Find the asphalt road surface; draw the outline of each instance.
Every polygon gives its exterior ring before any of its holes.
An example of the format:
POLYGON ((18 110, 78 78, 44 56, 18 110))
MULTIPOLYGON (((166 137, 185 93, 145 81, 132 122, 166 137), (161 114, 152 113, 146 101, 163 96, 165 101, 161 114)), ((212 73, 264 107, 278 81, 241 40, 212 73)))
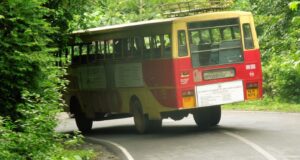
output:
MULTIPOLYGON (((162 130, 158 132, 144 135, 137 134, 134 128, 133 118, 130 118, 98 122, 94 122, 93 131, 85 136, 111 141, 125 148, 135 160, 300 160, 300 114, 296 113, 276 113, 254 112, 224 111, 219 126, 206 131, 202 131, 198 130, 192 116, 179 121, 175 121, 168 119, 164 120, 162 130)), ((77 129, 73 119, 63 119, 57 129, 58 131, 69 132, 77 129)))

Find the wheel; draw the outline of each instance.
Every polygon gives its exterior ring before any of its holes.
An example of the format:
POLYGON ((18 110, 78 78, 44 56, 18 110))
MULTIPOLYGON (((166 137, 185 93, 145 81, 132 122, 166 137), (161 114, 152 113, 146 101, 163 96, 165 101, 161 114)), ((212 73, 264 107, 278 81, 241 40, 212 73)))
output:
POLYGON ((202 130, 204 130, 210 127, 210 117, 209 110, 206 108, 200 108, 198 109, 193 112, 193 116, 194 120, 199 128, 202 130))
POLYGON ((148 118, 148 116, 146 116, 143 112, 141 104, 138 100, 133 100, 132 105, 132 111, 134 119, 135 126, 136 130, 140 133, 147 133, 145 132, 149 131, 150 127, 150 122, 148 118))
POLYGON ((196 123, 200 129, 206 129, 210 127, 211 126, 215 126, 220 122, 221 116, 221 106, 209 106, 211 107, 200 108, 193 112, 193 116, 196 123))
POLYGON ((210 124, 211 126, 215 126, 219 124, 221 117, 221 106, 211 106, 213 107, 209 107, 210 113, 210 124))
POLYGON ((162 120, 161 119, 159 120, 149 120, 150 130, 148 131, 157 131, 161 129, 162 127, 162 120))
POLYGON ((80 102, 79 104, 78 100, 74 100, 73 102, 72 100, 71 107, 74 107, 75 110, 74 115, 75 121, 78 129, 83 133, 89 133, 87 132, 91 131, 93 122, 91 119, 87 118, 85 114, 81 111, 80 102))
POLYGON ((91 131, 92 127, 93 121, 89 119, 82 113, 75 113, 75 118, 76 124, 80 132, 81 131, 83 133, 87 133, 91 131))

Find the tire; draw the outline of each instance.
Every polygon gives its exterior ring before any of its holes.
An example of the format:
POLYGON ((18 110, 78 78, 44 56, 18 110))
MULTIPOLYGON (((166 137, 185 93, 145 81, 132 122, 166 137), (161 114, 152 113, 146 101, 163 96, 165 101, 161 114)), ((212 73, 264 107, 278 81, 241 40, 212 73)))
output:
POLYGON ((137 131, 137 132, 142 134, 145 133, 150 130, 150 122, 147 115, 145 115, 143 111, 142 106, 139 100, 135 99, 132 102, 131 107, 132 105, 132 112, 134 120, 135 127, 137 131))
POLYGON ((90 132, 92 128, 93 121, 91 119, 87 118, 85 114, 82 112, 80 104, 77 99, 73 99, 71 102, 71 106, 69 107, 72 107, 74 111, 74 116, 75 120, 78 130, 82 132, 84 134, 90 132))
POLYGON ((221 115, 221 106, 209 106, 211 107, 200 108, 194 111, 193 114, 194 119, 196 123, 199 128, 204 130, 209 128, 209 127, 218 125, 219 121, 220 123, 221 115))
POLYGON ((208 108, 200 108, 198 109, 193 112, 193 116, 194 120, 199 128, 199 129, 204 130, 209 128, 211 123, 210 122, 210 116, 208 108))
POLYGON ((213 126, 214 126, 218 125, 221 119, 221 106, 211 106, 213 107, 209 107, 210 111, 210 125, 213 126))
POLYGON ((92 128, 93 121, 89 119, 84 115, 86 114, 80 113, 75 113, 75 118, 76 124, 79 130, 80 131, 84 134, 90 132, 92 128))
POLYGON ((161 119, 159 120, 149 120, 150 130, 148 131, 159 131, 162 127, 162 120, 161 119))

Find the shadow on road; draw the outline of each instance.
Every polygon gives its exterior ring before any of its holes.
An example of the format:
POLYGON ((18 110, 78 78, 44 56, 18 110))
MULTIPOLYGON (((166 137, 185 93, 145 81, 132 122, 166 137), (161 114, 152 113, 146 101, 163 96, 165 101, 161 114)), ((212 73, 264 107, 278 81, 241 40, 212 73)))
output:
POLYGON ((197 126, 193 125, 178 125, 162 126, 164 127, 158 130, 152 131, 150 133, 142 134, 137 133, 133 125, 123 125, 121 126, 101 127, 95 128, 88 134, 86 135, 108 136, 106 135, 115 136, 156 136, 163 137, 178 136, 182 135, 184 136, 188 135, 203 134, 215 133, 220 131, 224 131, 224 130, 232 132, 252 132, 248 129, 244 128, 237 128, 224 126, 220 126, 212 127, 206 130, 200 130, 197 126))

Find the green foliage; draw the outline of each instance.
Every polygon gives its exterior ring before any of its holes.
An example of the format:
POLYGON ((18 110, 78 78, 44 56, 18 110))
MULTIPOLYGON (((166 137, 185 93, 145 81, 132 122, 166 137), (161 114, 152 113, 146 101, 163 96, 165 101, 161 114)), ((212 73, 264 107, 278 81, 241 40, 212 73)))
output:
POLYGON ((55 66, 55 58, 52 53, 56 51, 59 46, 54 43, 57 40, 53 37, 58 34, 58 28, 49 23, 50 17, 55 12, 45 6, 47 0, 32 0, 28 1, 16 0, 6 0, 0 2, 0 46, 1 50, 0 55, 0 96, 0 159, 51 159, 54 153, 63 148, 57 140, 59 135, 53 131, 56 124, 55 116, 62 104, 61 97, 61 91, 66 82, 61 78, 66 72, 59 67, 55 66))
POLYGON ((247 4, 247 10, 251 11, 254 15, 258 34, 260 42, 260 47, 262 54, 262 58, 264 78, 264 86, 265 96, 281 101, 300 103, 300 92, 298 86, 300 85, 299 76, 299 56, 299 27, 300 23, 299 18, 299 13, 292 11, 297 9, 299 2, 292 2, 284 0, 247 0, 249 1, 239 0, 235 2, 238 3, 247 4))
POLYGON ((88 150, 72 149, 64 149, 66 150, 62 150, 54 155, 51 159, 54 160, 90 160, 95 158, 96 156, 95 152, 92 150, 88 150))
POLYGON ((93 159, 96 157, 96 153, 93 150, 89 149, 83 149, 84 147, 82 146, 84 142, 83 140, 83 136, 78 133, 75 132, 75 135, 71 135, 67 134, 57 139, 60 142, 59 145, 53 154, 51 158, 53 160, 88 160, 93 159))
POLYGON ((299 1, 295 1, 290 3, 289 2, 289 6, 292 11, 297 11, 298 10, 298 6, 300 3, 299 1))
POLYGON ((294 104, 282 102, 278 102, 268 97, 266 97, 262 100, 249 101, 245 102, 238 103, 223 105, 224 109, 234 110, 251 111, 265 111, 284 112, 300 112, 300 104, 294 104))
POLYGON ((299 54, 294 54, 296 55, 282 56, 283 55, 277 56, 272 58, 267 67, 266 65, 264 69, 265 86, 265 90, 268 94, 270 96, 282 101, 293 102, 300 102, 299 98, 300 92, 300 88, 296 87, 300 85, 300 75, 299 54))
POLYGON ((160 2, 157 0, 151 0, 147 1, 141 0, 121 0, 117 1, 101 0, 97 0, 99 1, 94 1, 90 7, 86 12, 82 12, 82 14, 75 14, 73 23, 71 24, 71 28, 78 29, 82 29, 101 26, 106 25, 118 24, 138 21, 157 18, 161 17, 158 10, 157 6, 160 2))
MULTIPOLYGON (((89 9, 85 11, 80 14, 74 14, 74 20, 71 24, 71 29, 84 29, 89 28, 109 25, 126 23, 147 20, 163 18, 161 11, 160 5, 164 4, 164 3, 188 1, 189 0, 97 0, 90 3, 89 9)), ((202 2, 205 0, 197 0, 196 1, 202 2)))
MULTIPOLYGON (((72 20, 72 13, 80 13, 83 9, 79 6, 67 9, 71 1, 51 0, 30 0, 26 1, 18 0, 5 0, 0 2, 0 46, 1 50, 0 55, 0 138, 0 159, 17 160, 28 159, 32 160, 49 159, 89 159, 92 151, 73 151, 66 147, 73 145, 81 141, 80 135, 66 141, 62 136, 54 131, 54 127, 56 127, 56 115, 60 110, 62 105, 61 94, 66 83, 62 78, 65 74, 65 70, 55 65, 57 60, 53 53, 55 53, 63 48, 67 41, 67 33, 69 30, 69 21, 72 20), (70 155, 77 152, 74 156, 70 155)), ((80 0, 73 0, 74 4, 84 2, 80 0)))

